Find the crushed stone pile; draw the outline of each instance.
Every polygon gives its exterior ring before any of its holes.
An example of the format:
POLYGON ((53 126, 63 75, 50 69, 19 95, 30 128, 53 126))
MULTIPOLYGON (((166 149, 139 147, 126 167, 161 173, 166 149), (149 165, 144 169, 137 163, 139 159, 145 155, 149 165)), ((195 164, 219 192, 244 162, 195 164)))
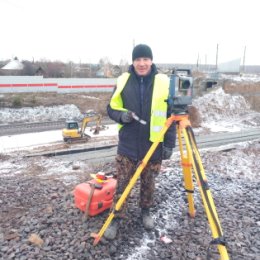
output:
MULTIPOLYGON (((208 247, 211 240, 211 234, 204 211, 196 182, 195 183, 195 194, 196 216, 193 220, 187 216, 187 207, 186 196, 183 186, 183 177, 179 159, 176 157, 164 162, 161 174, 157 177, 156 192, 156 205, 153 209, 152 214, 155 219, 156 229, 149 232, 145 231, 141 223, 138 201, 139 183, 135 187, 129 199, 127 219, 120 223, 118 238, 111 243, 103 238, 95 248, 90 233, 99 231, 108 215, 108 211, 84 221, 82 212, 75 208, 72 191, 75 186, 65 184, 60 177, 37 175, 43 165, 40 163, 39 168, 34 160, 34 171, 29 171, 31 162, 27 161, 29 174, 24 170, 17 173, 16 178, 10 177, 6 174, 0 177, 1 188, 0 245, 0 258, 28 260, 37 259, 79 259, 132 260, 187 259, 202 260, 206 259, 208 247)), ((254 260, 258 259, 260 248, 259 234, 260 226, 259 211, 260 205, 258 164, 260 157, 260 142, 254 142, 234 150, 219 152, 202 152, 201 154, 209 184, 214 200, 224 234, 228 243, 227 247, 231 258, 239 260, 245 259, 254 260), (246 164, 240 163, 233 157, 246 159, 246 164)), ((114 162, 96 165, 95 171, 114 171, 114 162)), ((219 255, 214 247, 209 247, 209 259, 219 259, 219 255)), ((13 170, 21 165, 17 165, 12 157, 1 156, 1 161, 13 161, 13 170)), ((84 180, 84 176, 81 176, 80 182, 84 180)))

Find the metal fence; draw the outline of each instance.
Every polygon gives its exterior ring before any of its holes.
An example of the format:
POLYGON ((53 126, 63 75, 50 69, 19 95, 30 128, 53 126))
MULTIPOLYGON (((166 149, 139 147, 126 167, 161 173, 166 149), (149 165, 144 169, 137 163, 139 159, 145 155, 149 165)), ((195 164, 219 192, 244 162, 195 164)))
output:
POLYGON ((10 93, 33 92, 57 92, 61 93, 84 92, 112 92, 113 89, 116 83, 116 78, 44 78, 41 76, 0 76, 0 93, 10 93))

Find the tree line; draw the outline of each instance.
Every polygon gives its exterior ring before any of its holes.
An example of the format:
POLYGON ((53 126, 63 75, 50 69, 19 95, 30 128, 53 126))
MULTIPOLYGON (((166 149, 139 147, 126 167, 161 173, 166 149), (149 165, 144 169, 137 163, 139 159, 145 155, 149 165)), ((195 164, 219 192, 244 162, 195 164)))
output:
MULTIPOLYGON (((59 61, 49 61, 45 60, 37 61, 29 61, 25 60, 20 62, 22 65, 22 69, 2 69, 11 60, 4 61, 0 61, 0 76, 15 76, 37 76, 41 75, 45 77, 52 78, 93 78, 98 77, 102 78, 118 77, 122 72, 127 71, 129 65, 127 61, 121 60, 119 65, 114 65, 110 62, 108 58, 101 58, 98 64, 86 63, 75 63, 71 61, 66 63, 59 61)), ((13 58, 18 62, 18 57, 13 58)))

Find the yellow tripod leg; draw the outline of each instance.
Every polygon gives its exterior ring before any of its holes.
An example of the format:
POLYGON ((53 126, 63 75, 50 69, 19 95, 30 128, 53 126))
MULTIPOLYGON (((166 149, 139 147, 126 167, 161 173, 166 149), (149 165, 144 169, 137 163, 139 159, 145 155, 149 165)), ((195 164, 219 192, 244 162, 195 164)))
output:
MULTIPOLYGON (((200 192, 205 210, 212 233, 212 236, 216 241, 222 237, 223 235, 215 206, 210 190, 209 190, 207 181, 202 163, 199 152, 198 152, 194 138, 190 131, 188 135, 186 128, 183 128, 182 131, 185 141, 188 155, 191 159, 192 164, 193 168, 199 187, 200 192)), ((229 258, 225 244, 217 243, 218 250, 221 257, 220 260, 229 260, 229 258)))
POLYGON ((101 238, 113 219, 115 215, 115 213, 113 212, 120 210, 121 207, 125 201, 130 192, 131 191, 142 172, 160 142, 160 141, 165 134, 169 127, 170 127, 174 120, 174 116, 172 116, 166 121, 165 125, 159 134, 158 139, 158 141, 154 142, 151 146, 141 163, 136 170, 136 171, 131 179, 128 184, 119 200, 117 202, 114 208, 101 229, 98 234, 92 233, 91 236, 95 238, 93 245, 97 245, 101 238))
POLYGON ((180 153, 184 178, 184 184, 185 190, 187 194, 188 205, 189 209, 189 216, 193 218, 195 217, 196 212, 194 204, 194 195, 193 197, 194 187, 192 177, 192 166, 191 159, 189 158, 187 152, 185 155, 184 152, 183 145, 182 141, 181 128, 178 124, 177 127, 178 141, 179 145, 180 153))

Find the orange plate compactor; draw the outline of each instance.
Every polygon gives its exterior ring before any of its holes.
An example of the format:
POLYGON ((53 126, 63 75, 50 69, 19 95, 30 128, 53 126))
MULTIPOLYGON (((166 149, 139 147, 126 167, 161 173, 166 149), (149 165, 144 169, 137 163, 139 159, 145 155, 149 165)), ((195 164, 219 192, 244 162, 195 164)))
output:
POLYGON ((87 182, 79 184, 75 187, 74 192, 74 196, 75 206, 85 213, 86 216, 94 216, 98 214, 111 207, 113 202, 113 197, 115 192, 116 184, 116 179, 112 177, 108 177, 103 173, 96 173, 95 178, 87 182))

